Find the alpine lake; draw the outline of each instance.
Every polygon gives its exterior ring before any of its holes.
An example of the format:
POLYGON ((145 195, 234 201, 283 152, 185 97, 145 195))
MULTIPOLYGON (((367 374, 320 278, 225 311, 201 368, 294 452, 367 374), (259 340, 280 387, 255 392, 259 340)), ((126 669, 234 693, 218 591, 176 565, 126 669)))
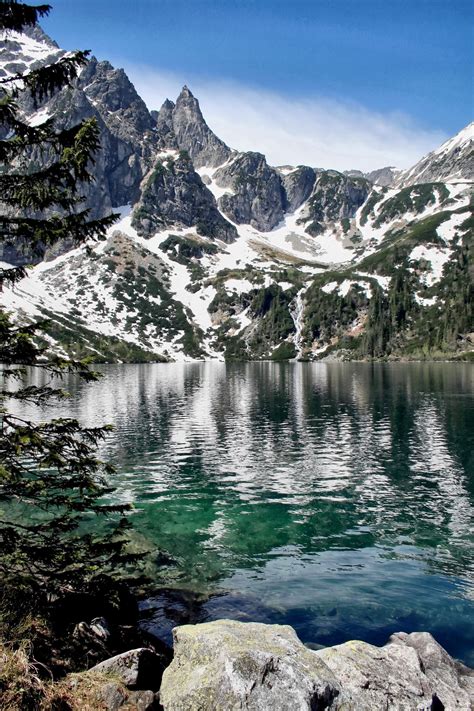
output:
POLYGON ((474 665, 474 365, 466 363, 206 363, 97 366, 104 373, 100 381, 89 385, 70 375, 63 384, 72 397, 42 413, 42 417, 72 416, 86 425, 112 424, 116 427, 99 454, 118 467, 113 479, 116 500, 132 502, 136 544, 148 548, 157 590, 168 589, 166 599, 159 594, 141 605, 145 625, 160 627, 165 637, 179 618, 194 621, 229 618, 293 625, 303 642, 317 648, 356 638, 382 645, 393 631, 429 631, 453 656, 474 665))

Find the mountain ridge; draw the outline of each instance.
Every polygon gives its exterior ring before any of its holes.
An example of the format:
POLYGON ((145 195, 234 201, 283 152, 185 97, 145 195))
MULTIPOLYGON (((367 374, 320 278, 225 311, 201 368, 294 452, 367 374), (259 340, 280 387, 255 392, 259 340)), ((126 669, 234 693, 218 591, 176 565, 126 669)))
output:
MULTIPOLYGON (((102 150, 95 167, 96 187, 86 193, 86 204, 96 216, 118 207, 122 216, 105 243, 91 250, 67 250, 67 244, 47 253, 30 277, 2 295, 3 304, 25 319, 48 315, 52 324, 48 337, 51 348, 76 355, 89 354, 100 360, 125 360, 271 358, 275 360, 337 358, 464 357, 473 351, 471 254, 472 248, 472 124, 406 171, 384 168, 368 174, 317 169, 309 166, 269 166, 263 153, 233 151, 208 127, 196 98, 186 85, 175 102, 166 99, 158 112, 149 111, 123 70, 92 58, 72 88, 64 90, 36 110, 24 97, 21 108, 30 121, 38 122, 53 115, 61 126, 94 115, 100 123, 102 150)), ((27 67, 64 51, 43 40, 40 29, 25 39, 11 37, 0 44, 0 72, 7 73, 12 62, 27 67)), ((24 246, 9 245, 0 258, 7 262, 32 261, 24 246)))

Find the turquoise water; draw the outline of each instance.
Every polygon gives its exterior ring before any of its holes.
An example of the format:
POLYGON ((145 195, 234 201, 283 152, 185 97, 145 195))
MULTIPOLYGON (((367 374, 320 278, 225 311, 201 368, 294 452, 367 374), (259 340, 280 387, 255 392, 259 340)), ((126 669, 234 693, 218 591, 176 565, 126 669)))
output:
POLYGON ((135 502, 134 522, 139 534, 174 558, 179 565, 160 570, 156 581, 207 593, 222 592, 200 606, 199 618, 231 617, 292 624, 305 643, 328 645, 356 637, 381 645, 393 631, 429 630, 454 655, 474 664, 473 568, 474 472, 474 367, 469 364, 359 364, 197 363, 105 366, 100 384, 86 385, 71 378, 67 385, 73 397, 58 410, 90 424, 112 422, 116 428, 103 453, 119 467, 114 481, 119 499, 135 502))

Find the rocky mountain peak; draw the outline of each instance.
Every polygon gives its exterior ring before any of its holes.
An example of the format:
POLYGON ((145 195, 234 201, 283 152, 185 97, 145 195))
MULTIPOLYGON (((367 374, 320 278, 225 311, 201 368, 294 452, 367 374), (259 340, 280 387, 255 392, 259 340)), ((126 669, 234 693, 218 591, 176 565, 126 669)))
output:
POLYGON ((192 120, 205 123, 200 107, 199 102, 194 96, 188 87, 184 85, 176 101, 176 112, 187 112, 192 120))
POLYGON ((183 85, 182 89, 178 98, 178 102, 181 99, 190 98, 195 100, 197 104, 199 104, 198 103, 188 86, 186 85, 187 84, 183 85))
POLYGON ((163 103, 160 112, 172 112, 175 106, 175 103, 167 98, 163 103))
MULTIPOLYGON (((205 167, 217 167, 226 162, 231 153, 231 149, 213 133, 205 121, 198 101, 185 84, 172 109, 172 102, 163 105, 165 118, 172 111, 172 124, 178 147, 188 152, 196 168, 205 167)), ((169 121, 165 119, 165 127, 169 126, 169 121)))

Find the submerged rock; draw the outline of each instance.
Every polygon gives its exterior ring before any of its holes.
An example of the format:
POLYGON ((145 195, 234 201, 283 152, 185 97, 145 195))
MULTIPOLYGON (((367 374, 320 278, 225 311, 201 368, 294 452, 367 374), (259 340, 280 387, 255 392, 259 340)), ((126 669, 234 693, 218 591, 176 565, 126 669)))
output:
POLYGON ((358 640, 316 651, 310 650, 301 643, 293 629, 288 626, 218 620, 214 622, 197 625, 185 625, 174 629, 175 654, 173 662, 164 672, 159 701, 165 711, 265 711, 297 711, 327 709, 350 711, 433 711, 450 710, 470 711, 474 700, 474 672, 456 661, 427 633, 395 633, 384 647, 377 647, 358 640))

